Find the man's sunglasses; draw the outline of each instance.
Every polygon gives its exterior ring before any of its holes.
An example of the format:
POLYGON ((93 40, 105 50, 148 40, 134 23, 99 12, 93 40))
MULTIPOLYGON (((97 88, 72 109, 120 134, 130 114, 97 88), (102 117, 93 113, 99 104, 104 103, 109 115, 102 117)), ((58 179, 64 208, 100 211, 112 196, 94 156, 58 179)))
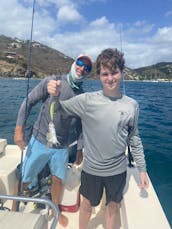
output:
POLYGON ((89 65, 84 64, 84 63, 81 59, 77 59, 79 60, 76 60, 76 65, 81 66, 79 67, 83 67, 84 65, 84 70, 88 73, 91 71, 92 67, 93 66, 89 65))

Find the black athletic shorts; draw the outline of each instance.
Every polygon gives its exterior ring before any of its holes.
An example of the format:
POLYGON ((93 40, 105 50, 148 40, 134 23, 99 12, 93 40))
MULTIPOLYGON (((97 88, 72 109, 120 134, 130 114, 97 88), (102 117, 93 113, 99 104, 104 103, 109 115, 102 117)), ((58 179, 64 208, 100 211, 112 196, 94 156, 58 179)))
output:
POLYGON ((96 206, 99 204, 103 194, 104 189, 105 189, 106 197, 106 205, 111 201, 118 203, 122 200, 123 196, 123 190, 125 186, 126 182, 126 172, 117 175, 105 177, 92 175, 82 171, 81 175, 81 179, 80 194, 82 195, 90 201, 91 205, 92 206, 96 206))

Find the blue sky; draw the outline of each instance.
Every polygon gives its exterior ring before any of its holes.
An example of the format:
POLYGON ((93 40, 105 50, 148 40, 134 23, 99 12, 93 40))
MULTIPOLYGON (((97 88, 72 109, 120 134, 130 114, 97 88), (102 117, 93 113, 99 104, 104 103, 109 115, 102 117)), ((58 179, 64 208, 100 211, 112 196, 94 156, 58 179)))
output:
MULTIPOLYGON (((155 64, 159 62, 166 61, 172 62, 172 0, 84 0, 35 0, 35 9, 33 35, 33 39, 58 50, 71 57, 76 58, 79 53, 89 53, 95 61, 98 54, 105 48, 118 48, 124 52, 127 67, 134 68, 155 64)), ((30 34, 32 10, 32 0, 1 0, 0 9, 0 33, 7 36, 20 38, 25 40, 30 38, 30 34)))

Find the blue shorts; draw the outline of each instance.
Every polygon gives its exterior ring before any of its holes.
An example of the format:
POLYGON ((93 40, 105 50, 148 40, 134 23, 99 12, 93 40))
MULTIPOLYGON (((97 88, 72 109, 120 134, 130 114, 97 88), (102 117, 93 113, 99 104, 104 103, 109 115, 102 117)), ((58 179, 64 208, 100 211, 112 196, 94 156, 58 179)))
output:
POLYGON ((32 136, 28 146, 25 158, 23 162, 22 171, 22 182, 26 183, 27 182, 32 183, 36 182, 37 177, 39 173, 45 166, 48 162, 50 169, 51 175, 54 175, 64 181, 66 177, 66 175, 68 164, 68 156, 69 158, 68 148, 61 149, 49 148, 41 143, 32 136))

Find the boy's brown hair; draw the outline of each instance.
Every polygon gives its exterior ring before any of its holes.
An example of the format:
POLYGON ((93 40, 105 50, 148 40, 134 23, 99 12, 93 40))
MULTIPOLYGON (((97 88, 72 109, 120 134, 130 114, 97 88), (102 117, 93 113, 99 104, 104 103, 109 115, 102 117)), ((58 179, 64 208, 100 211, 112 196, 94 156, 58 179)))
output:
POLYGON ((118 50, 116 49, 109 48, 104 50, 98 55, 96 62, 96 72, 99 76, 101 68, 102 67, 107 68, 112 71, 115 71, 118 67, 122 73, 125 67, 125 63, 124 54, 118 50))

